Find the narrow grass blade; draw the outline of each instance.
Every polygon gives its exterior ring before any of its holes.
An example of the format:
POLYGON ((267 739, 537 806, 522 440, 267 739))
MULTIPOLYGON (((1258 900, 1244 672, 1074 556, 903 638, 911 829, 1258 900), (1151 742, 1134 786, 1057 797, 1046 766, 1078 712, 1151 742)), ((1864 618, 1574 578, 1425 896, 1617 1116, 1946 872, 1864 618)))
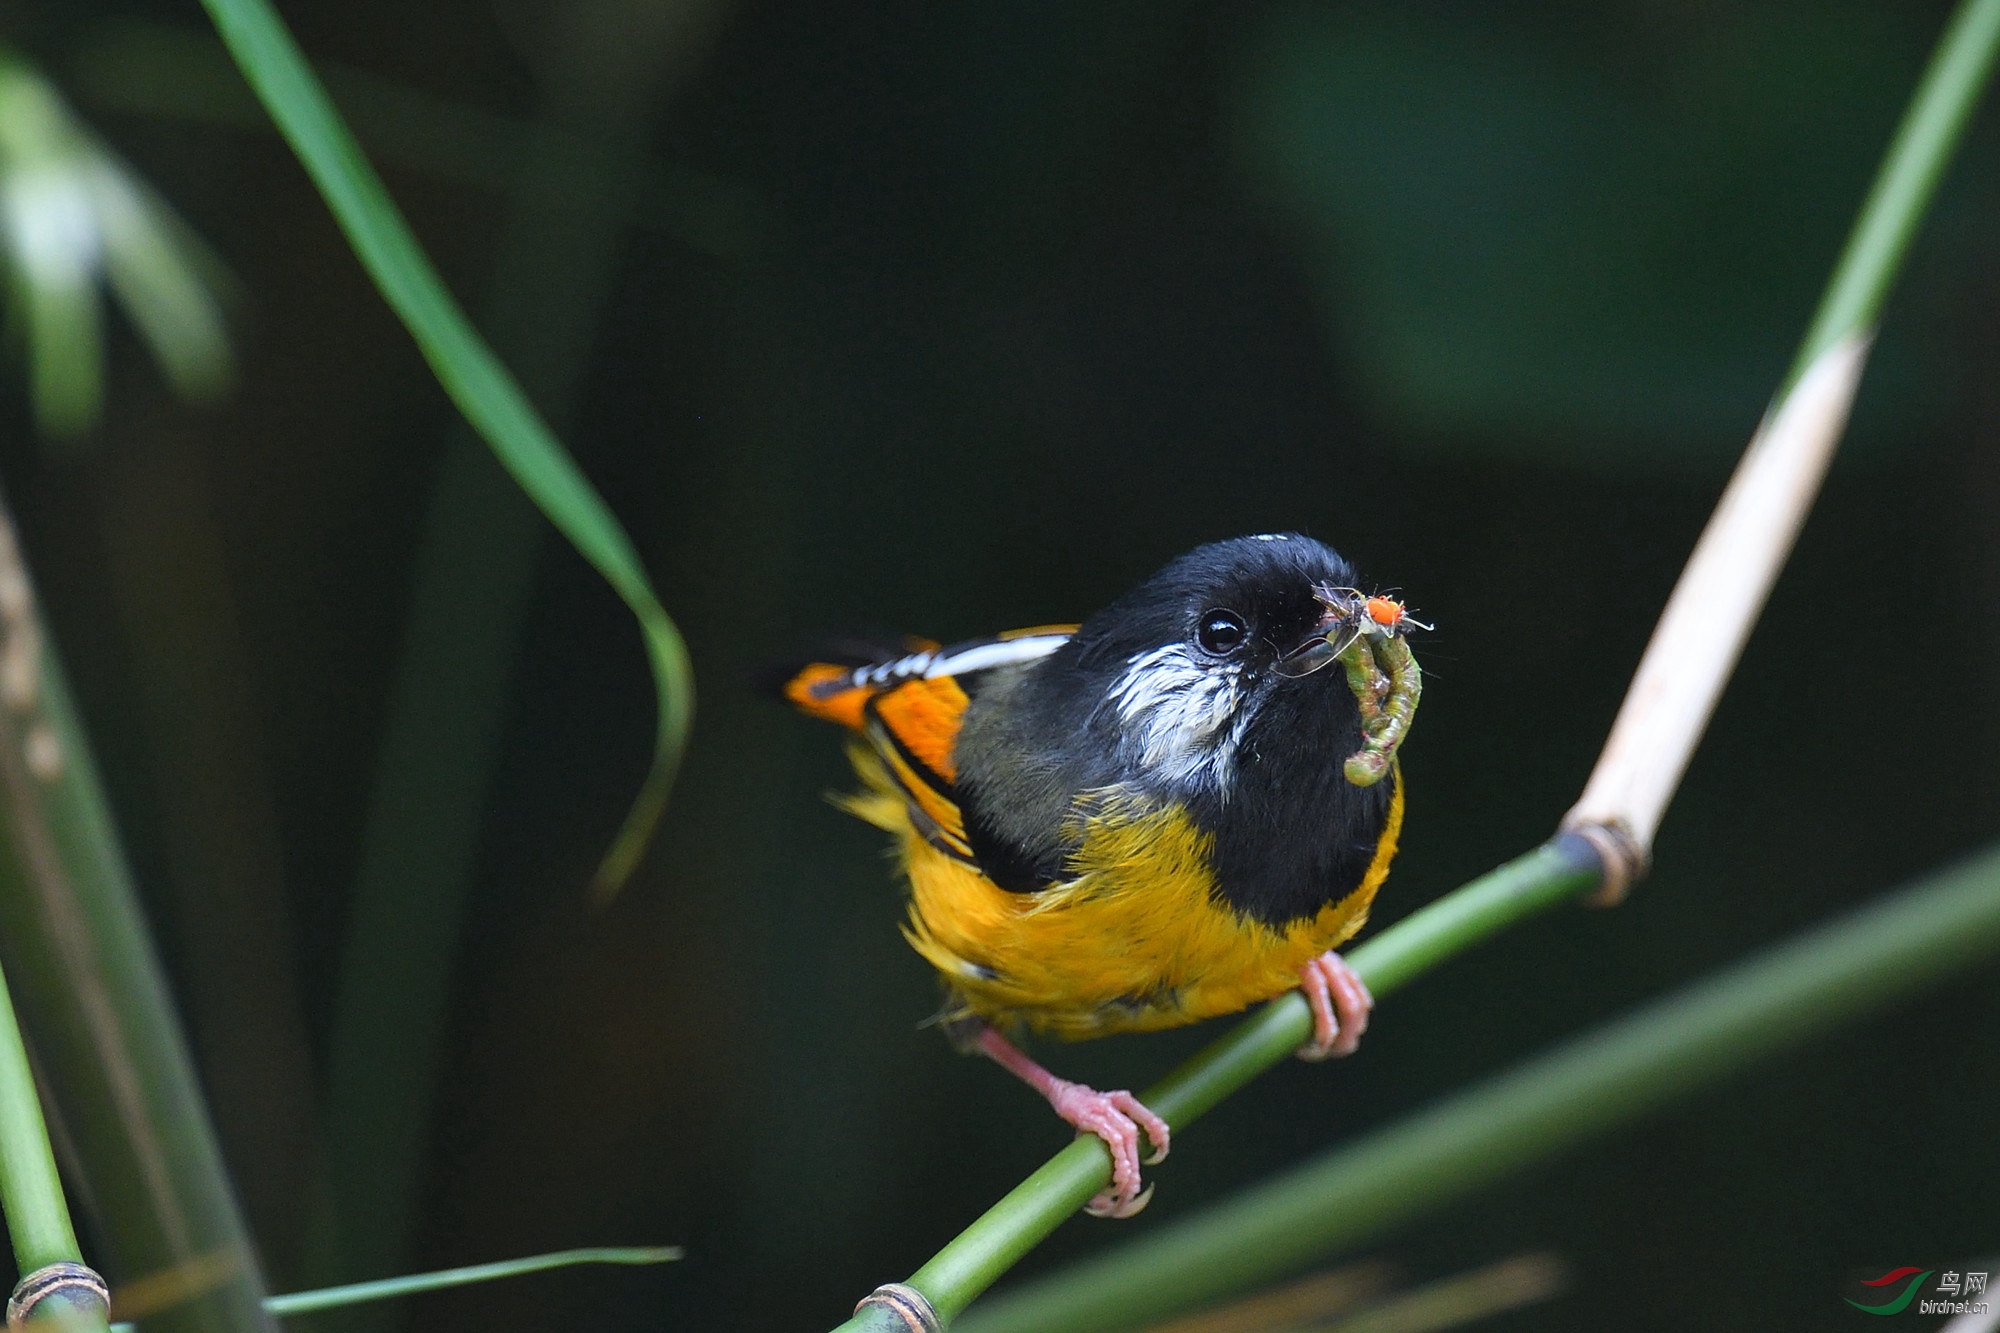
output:
POLYGON ((622 1265, 651 1265, 679 1260, 684 1255, 681 1247, 599 1247, 572 1249, 516 1259, 435 1271, 428 1273, 267 1297, 265 1310, 282 1318, 367 1302, 385 1300, 578 1265, 595 1264, 622 1265))
POLYGON ((653 764, 597 875, 598 892, 609 895, 629 876, 650 839, 669 794, 692 715, 693 681, 685 643, 661 605, 626 533, 507 371, 477 334, 441 280, 278 16, 265 0, 204 0, 205 7, 250 84, 309 173, 381 293, 407 327, 447 393, 542 512, 617 591, 639 622, 656 687, 658 711, 653 764))
MULTIPOLYGON (((323 1136, 331 1169, 309 1210, 302 1285, 326 1286, 408 1268, 410 1239, 419 1232, 427 1144, 443 1088, 441 1065, 455 971, 480 869, 481 838, 543 554, 543 520, 466 423, 448 429, 411 568, 410 592, 359 844, 325 1060, 323 1136)), ((534 116, 516 125, 479 317, 490 344, 557 427, 572 417, 630 234, 613 202, 632 188, 648 148, 655 94, 674 61, 673 24, 622 32, 622 58, 605 68, 590 25, 563 25, 541 51, 534 116)), ((396 1312, 381 1308, 324 1321, 340 1333, 380 1333, 396 1312)), ((212 51, 261 122, 265 119, 218 42, 212 51)))
MULTIPOLYGON (((386 1300, 572 1266, 594 1264, 641 1266, 677 1261, 684 1256, 681 1247, 589 1247, 383 1280, 267 1297, 264 1301, 265 1312, 278 1317, 292 1317, 374 1301, 386 1300)), ((110 1333, 136 1333, 137 1323, 125 1322, 110 1324, 110 1333)))

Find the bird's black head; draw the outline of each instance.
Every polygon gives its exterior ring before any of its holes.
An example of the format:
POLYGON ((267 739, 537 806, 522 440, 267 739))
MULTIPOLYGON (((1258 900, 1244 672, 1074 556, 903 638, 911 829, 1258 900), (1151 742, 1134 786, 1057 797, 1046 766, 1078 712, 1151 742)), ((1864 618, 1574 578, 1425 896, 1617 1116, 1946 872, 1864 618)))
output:
POLYGON ((1352 588, 1355 572, 1337 552, 1310 537, 1289 533, 1252 536, 1211 543, 1185 553, 1083 625, 1073 641, 1080 665, 1130 664, 1133 659, 1153 651, 1184 661, 1190 668, 1214 672, 1261 674, 1302 646, 1322 636, 1330 622, 1328 609, 1317 595, 1318 588, 1352 588))
POLYGON ((1298 534, 1273 534, 1214 543, 1188 552, 1083 626, 1072 643, 1078 668, 1101 689, 1090 731, 1116 748, 1126 782, 1185 807, 1214 840, 1211 851, 1219 893, 1239 910, 1275 924, 1306 917, 1358 884, 1374 853, 1398 779, 1362 789, 1345 779, 1341 764, 1363 741, 1358 704, 1339 668, 1301 674, 1290 669, 1334 628, 1336 613, 1316 594, 1322 588, 1353 589, 1358 579, 1349 564, 1328 546, 1298 534))
POLYGON ((1260 714, 1276 704, 1289 732, 1305 717, 1318 715, 1310 735, 1295 738, 1308 745, 1358 727, 1355 706, 1337 671, 1303 680, 1285 668, 1306 648, 1323 640, 1335 618, 1317 590, 1353 587, 1355 572, 1331 547, 1299 534, 1269 534, 1211 543, 1183 555, 1084 624, 1066 650, 1067 666, 1092 697, 1091 730, 1114 741, 1139 785, 1187 794, 1209 790, 1226 799, 1247 745, 1290 744, 1257 725, 1260 714), (1294 694, 1312 701, 1304 712, 1282 706, 1294 694))
POLYGON ((1331 548, 1298 534, 1271 534, 1212 543, 1181 556, 1084 624, 1062 649, 975 695, 958 738, 957 761, 975 848, 991 874, 1013 866, 1020 888, 1060 878, 1068 846, 1060 832, 1091 793, 1115 791, 1183 809, 1210 835, 1219 893, 1237 909, 1275 924, 1304 917, 1360 882, 1383 827, 1396 779, 1363 788, 1345 779, 1342 762, 1363 744, 1359 707, 1342 670, 1291 671, 1339 618, 1317 591, 1354 587, 1355 571, 1331 548))

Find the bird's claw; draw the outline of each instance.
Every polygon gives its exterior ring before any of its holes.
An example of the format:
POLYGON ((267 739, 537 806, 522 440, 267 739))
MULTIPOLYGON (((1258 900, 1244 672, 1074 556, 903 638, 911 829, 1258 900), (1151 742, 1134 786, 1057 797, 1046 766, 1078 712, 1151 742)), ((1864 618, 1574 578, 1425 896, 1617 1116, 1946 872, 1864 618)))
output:
POLYGON ((1312 1062, 1351 1054, 1357 1049, 1374 1003, 1366 985, 1336 952, 1329 951, 1309 961, 1301 968, 1301 989, 1313 1012, 1314 1037, 1296 1051, 1298 1058, 1312 1062))
POLYGON ((1136 1215, 1146 1207, 1154 1193, 1154 1185, 1148 1184, 1139 1194, 1121 1203, 1116 1200, 1110 1190, 1101 1192, 1085 1205, 1084 1211, 1091 1216, 1115 1219, 1127 1219, 1136 1215))
POLYGON ((1129 1218, 1143 1209, 1151 1197, 1152 1187, 1140 1188, 1139 1141, 1142 1131, 1153 1151, 1143 1159, 1144 1165, 1154 1165, 1166 1159, 1171 1144, 1168 1125, 1127 1090, 1100 1092, 1081 1084, 1063 1082, 1048 1098, 1059 1115, 1079 1130, 1101 1139, 1112 1157, 1113 1172, 1111 1186, 1088 1202, 1084 1211, 1098 1217, 1129 1218))

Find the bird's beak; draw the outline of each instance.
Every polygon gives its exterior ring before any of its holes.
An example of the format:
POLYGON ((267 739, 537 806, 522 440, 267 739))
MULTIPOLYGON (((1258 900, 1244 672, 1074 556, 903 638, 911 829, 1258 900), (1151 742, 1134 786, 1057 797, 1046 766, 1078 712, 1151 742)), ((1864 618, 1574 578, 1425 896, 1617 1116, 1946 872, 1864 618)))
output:
POLYGON ((1351 611, 1344 607, 1328 603, 1324 603, 1320 620, 1312 634, 1301 643, 1281 655, 1274 668, 1279 675, 1289 678, 1301 678, 1312 674, 1336 660, 1354 641, 1360 630, 1351 611))

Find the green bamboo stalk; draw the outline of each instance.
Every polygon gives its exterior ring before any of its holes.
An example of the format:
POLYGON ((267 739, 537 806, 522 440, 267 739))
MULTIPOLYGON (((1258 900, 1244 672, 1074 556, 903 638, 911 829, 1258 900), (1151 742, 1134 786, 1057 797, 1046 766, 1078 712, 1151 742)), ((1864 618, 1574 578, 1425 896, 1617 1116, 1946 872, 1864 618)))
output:
POLYGON ((686 645, 656 595, 629 537, 504 366, 479 336, 435 270, 282 21, 267 0, 202 0, 245 77, 313 180, 378 290, 406 326, 445 391, 536 506, 612 586, 638 621, 656 686, 658 708, 653 762, 624 824, 599 868, 596 884, 601 895, 613 892, 628 877, 646 848, 667 801, 692 717, 693 681, 686 645))
POLYGON ((80 1198, 88 1199, 111 1272, 124 1276, 203 1272, 214 1276, 153 1326, 160 1332, 239 1333, 271 1327, 261 1309, 262 1281, 234 1199, 85 737, 39 612, 10 518, 0 504, 0 957, 16 988, 11 1000, 35 1048, 76 1155, 80 1198))
POLYGON ((82 1262, 81 1251, 72 1225, 24 1043, 4 977, 0 971, 0 1216, 4 1216, 19 1272, 25 1274, 58 1261, 82 1262))
POLYGON ((2000 42, 2000 4, 1990 0, 1965 0, 1949 21, 1895 134, 1780 394, 1782 398, 1814 362, 1847 337, 1871 335, 1910 245, 1990 77, 2000 42))
POLYGON ((1330 1152, 1225 1202, 983 1306, 959 1325, 960 1333, 1102 1333, 1132 1328, 1269 1280, 1305 1263, 1378 1237, 1393 1226, 1650 1112, 1770 1053, 1841 1026, 2000 953, 2000 847, 1969 860, 1760 954, 1385 1130, 1330 1152))
MULTIPOLYGON (((4 1217, 23 1283, 16 1288, 17 1296, 55 1276, 46 1272, 32 1282, 29 1276, 54 1265, 83 1265, 82 1252, 74 1232, 27 1052, 4 978, 0 974, 0 1216, 4 1217)), ((54 1291, 37 1303, 30 1296, 23 1299, 40 1306, 27 1322, 63 1333, 103 1333, 107 1328, 101 1280, 73 1272, 62 1275, 54 1291), (68 1299, 66 1291, 76 1289, 75 1277, 89 1277, 88 1294, 81 1300, 68 1299)))
POLYGON ((1867 362, 1884 302, 1988 79, 2000 44, 2000 0, 1964 0, 1944 30, 1885 154, 1786 381, 1782 384, 1694 549, 1658 622, 1591 777, 1561 827, 1600 831, 1607 842, 1629 848, 1629 870, 1607 885, 1605 901, 1615 901, 1649 858, 1653 837, 1832 461, 1867 362))
MULTIPOLYGON (((1780 418, 1805 372, 1823 367, 1835 390, 1821 395, 1819 428, 1838 434, 1882 305, 2000 52, 2000 0, 1965 0, 1945 30, 1899 126, 1789 376, 1767 412, 1766 423, 1780 418)), ((1651 790, 1640 816, 1630 820, 1615 781, 1601 809, 1588 806, 1605 762, 1566 825, 1594 838, 1581 852, 1572 833, 1458 891, 1350 954, 1349 960, 1374 989, 1385 990, 1515 922, 1577 894, 1606 877, 1605 891, 1620 893, 1650 853, 1651 833, 1707 720, 1704 707, 1679 719, 1645 761, 1656 759, 1663 771, 1644 775, 1651 790), (1414 950, 1391 938, 1432 912, 1455 922, 1461 898, 1483 902, 1499 893, 1495 880, 1512 888, 1517 899, 1506 911, 1470 910, 1458 930, 1440 931, 1438 944, 1414 950), (1611 848, 1626 852, 1608 867, 1600 857, 1611 848)), ((1110 1158, 1101 1143, 1085 1140, 1062 1150, 934 1257, 909 1282, 947 1322, 1110 1179, 1110 1158)), ((1305 1034, 1305 1005, 1295 994, 1276 1001, 1204 1051, 1144 1099, 1176 1127, 1285 1057, 1305 1034)), ((1765 555, 1781 562, 1801 511, 1737 516, 1739 530, 1769 521, 1765 555)), ((892 1312, 867 1305, 837 1333, 899 1330, 892 1312)), ((1732 648, 1704 663, 1718 688, 1735 663, 1732 648)), ((1792 503, 1807 504, 1818 483, 1816 473, 1793 480, 1792 503)), ((1743 634, 1761 607, 1761 595, 1744 606, 1743 634)))

